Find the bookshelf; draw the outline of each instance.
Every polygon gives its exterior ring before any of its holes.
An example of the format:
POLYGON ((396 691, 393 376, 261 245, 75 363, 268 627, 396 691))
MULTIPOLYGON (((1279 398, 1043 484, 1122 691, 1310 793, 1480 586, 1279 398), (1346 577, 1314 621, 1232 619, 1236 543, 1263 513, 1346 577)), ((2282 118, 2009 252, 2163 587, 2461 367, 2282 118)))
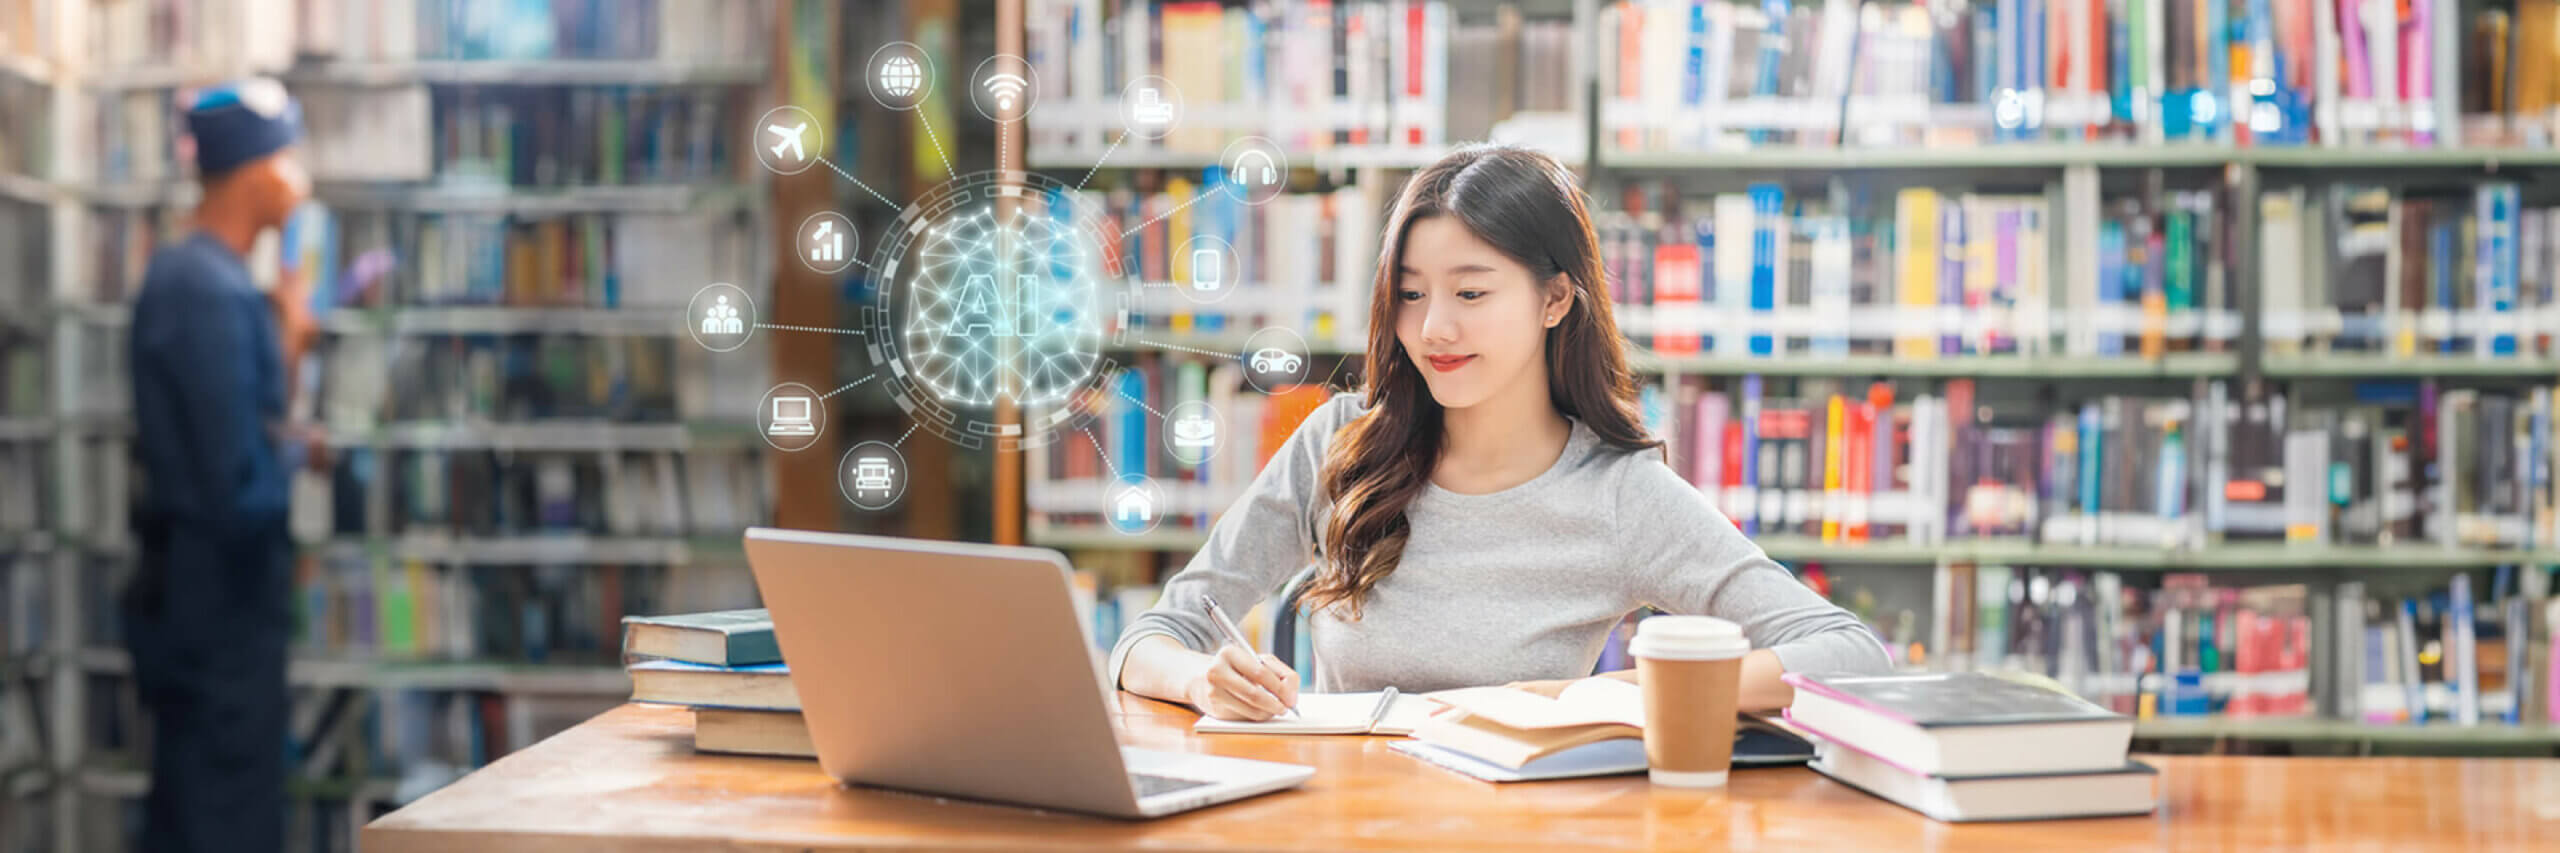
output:
POLYGON ((129 657, 118 647, 111 596, 133 569, 122 529, 132 412, 119 378, 129 302, 149 250, 177 231, 200 193, 175 149, 174 91, 249 73, 275 73, 304 101, 322 237, 251 261, 254 272, 272 276, 278 255, 307 257, 334 274, 367 248, 390 247, 401 260, 372 292, 314 310, 324 316, 312 418, 328 424, 341 466, 331 477, 305 477, 294 526, 303 549, 296 592, 301 628, 290 669, 295 810, 287 827, 297 849, 350 849, 363 822, 488 760, 624 700, 614 614, 753 605, 736 530, 770 519, 771 470, 733 388, 763 386, 762 349, 707 367, 669 319, 695 287, 715 277, 764 293, 776 272, 761 241, 771 190, 761 171, 727 154, 725 108, 772 92, 780 65, 767 58, 779 4, 644 0, 606 21, 552 27, 552 3, 509 6, 485 33, 547 31, 540 45, 437 30, 445 0, 245 0, 212 17, 173 14, 156 0, 79 0, 45 21, 55 61, 0 51, 0 85, 27 78, 46 86, 50 164, 26 174, 0 141, 0 207, 37 206, 49 231, 0 245, 0 467, 20 442, 46 447, 47 529, 16 531, 0 511, 0 594, 37 614, 38 648, 0 647, 0 727, 45 735, 31 750, 0 736, 1 849, 104 849, 128 844, 147 778, 129 657), (529 233, 549 221, 574 221, 634 250, 583 259, 614 288, 518 287, 504 277, 521 263, 467 269, 422 263, 437 247, 417 240, 529 233), (625 129, 657 143, 609 166, 575 157, 587 137, 489 143, 503 119, 531 123, 551 104, 616 117, 627 103, 692 122, 656 135, 637 118, 625 129), (460 406, 397 404, 397 390, 457 379, 501 357, 551 357, 539 393, 450 385, 460 406), (14 410, 7 348, 29 334, 45 349, 39 412, 14 410), (39 260, 41 310, 21 313, 10 299, 22 256, 39 260), (576 353, 578 375, 614 380, 611 395, 565 395, 563 353, 576 353), (403 489, 467 471, 506 494, 403 489), (458 151, 428 144, 449 121, 482 135, 458 151), (33 603, 13 594, 31 559, 43 569, 33 603), (43 726, 20 729, 22 704, 43 726))
MULTIPOLYGON (((1183 130, 1193 129, 1192 114, 1207 117, 1193 136, 1157 141, 1120 136, 1109 94, 1135 75, 1175 69, 1219 81, 1227 95, 1263 105, 1308 97, 1295 91, 1276 95, 1254 89, 1259 81, 1295 78, 1265 68, 1293 68, 1294 50, 1324 56, 1329 42, 1320 36, 1303 49, 1292 32, 1321 22, 1253 22, 1280 33, 1255 50, 1227 50, 1221 61, 1194 66, 1167 52, 1158 66, 1122 53, 1129 43, 1190 32, 1172 11, 1135 12, 1106 20, 1090 3, 1029 1, 1026 37, 1089 106, 1032 117, 1030 167, 1076 180, 1114 211, 1127 204, 1134 215, 1171 205, 1149 200, 1153 192, 1178 204, 1182 185, 1216 175, 1218 142, 1248 132, 1282 140, 1293 174, 1290 192, 1330 198, 1335 205, 1382 207, 1407 171, 1436 159, 1452 141, 1485 138, 1524 142, 1557 154, 1582 175, 1608 252, 1627 233, 1718 227, 1710 203, 1770 188, 1784 195, 1782 227, 1800 229, 1813 217, 1846 221, 1855 236, 1892 228, 1904 213, 1898 193, 1930 189, 1940 210, 1975 204, 1990 218, 2027 210, 2039 229, 2014 257, 2033 289, 2010 296, 1991 290, 1998 312, 1930 306, 1906 317, 1895 303, 1895 249, 1854 236, 1853 288, 1875 280, 1882 289, 1847 308, 1857 331, 1835 342, 1809 337, 1838 320, 1840 307, 1819 307, 1821 281, 1812 295, 1779 291, 1775 310, 1724 302, 1706 319, 1657 308, 1648 293, 1653 255, 1627 254, 1628 266, 1611 266, 1613 281, 1642 269, 1633 299, 1622 292, 1618 309, 1633 364, 1647 385, 1645 404, 1657 431, 1675 439, 1675 458, 1686 448, 1688 394, 1739 394, 1744 383, 1765 387, 1772 406, 1810 408, 1819 433, 1822 396, 1841 393, 1853 402, 1869 380, 1889 384, 1897 411, 1923 399, 1944 407, 1955 392, 2002 418, 1968 434, 2050 429, 2045 416, 2075 414, 2084 402, 2115 398, 2138 417, 2171 413, 2193 425, 2215 394, 2214 412, 2237 412, 2270 397, 2291 404, 2297 431, 2383 428, 2382 409, 2416 405, 2416 393, 2453 395, 2464 418, 2475 417, 2472 400, 2491 401, 2499 413, 2536 411, 2541 392, 2560 377, 2560 355, 2539 338, 2555 331, 2551 282, 2560 266, 2546 258, 2560 237, 2541 232, 2520 238, 2526 247, 2520 289, 2507 308, 2471 302, 2472 247, 2492 209, 2536 212, 2552 202, 2539 174, 2560 161, 2542 94, 2484 97, 2458 54, 2440 50, 2425 72, 2438 79, 2433 100, 2400 104, 2377 99, 2350 82, 2312 92, 2309 73, 2276 84, 2300 84, 2306 112, 2266 124, 2198 114, 2173 117, 2158 110, 2124 112, 2123 91, 2108 103, 2109 79, 2039 78, 2043 67, 1962 70, 1891 63, 1949 62, 1927 42, 1908 42, 1914 32, 1935 32, 1934 38, 2008 38, 2008 30, 1968 18, 1979 30, 1950 32, 1905 8, 1873 9, 1848 4, 1796 3, 1783 56, 1850 56, 1822 39, 1839 11, 1881 16, 1851 25, 1897 50, 1862 57, 1851 77, 1826 76, 1823 60, 1777 66, 1779 73, 1757 81, 1747 67, 1757 52, 1714 53, 1718 45, 1753 44, 1768 23, 1763 6, 1705 4, 1717 23, 1704 43, 1684 42, 1691 5, 1683 2, 1460 4, 1425 4, 1426 44, 1437 38, 1459 44, 1469 22, 1506 30, 1522 21, 1548 21, 1569 35, 1569 58, 1540 66, 1568 69, 1562 138, 1457 116, 1474 106, 1452 106, 1439 118, 1446 132, 1426 144, 1408 144, 1393 133, 1407 124, 1431 127, 1433 120, 1391 113, 1387 145, 1351 142, 1367 102, 1338 90, 1302 113, 1251 121, 1225 103, 1187 105, 1183 130), (2387 190, 2394 224, 2406 206, 2414 229, 2452 229, 2452 242, 2389 250, 2391 270, 2430 270, 2386 285, 2392 308, 2372 309, 2351 291, 2331 286, 2364 257, 2383 258, 2381 250, 2313 251, 2345 244, 2342 226, 2328 219, 2372 189, 2387 190), (2196 272, 2183 285, 2170 276, 2167 316, 2145 313, 2144 298, 2159 298, 2162 275, 2119 294, 2082 285, 2141 262, 2156 271, 2164 261, 2117 254, 2129 234, 2159 240, 2181 228, 2196 272), (2042 100, 2043 113, 2003 126, 1992 71, 2020 74, 2042 100), (1964 343, 1961 349, 1908 352, 1893 337, 1915 322, 1964 343), (1842 96, 1876 126, 1856 128, 1844 145, 1832 139, 1842 96), (1777 352, 1761 355, 1719 345, 1757 332, 1778 338, 1777 352), (1717 92, 1714 65, 1727 55, 1737 62, 1731 102, 1717 92), (1706 341, 1692 351, 1664 345, 1658 336, 1693 332, 1706 341), (1682 48, 1706 51, 1709 80, 1700 86, 1696 62, 1682 63, 1682 48), (2486 341, 2503 329, 2517 338, 2515 350, 2490 352, 2486 341), (2040 306, 2047 318, 2030 325, 2019 318, 2040 306), (2449 246, 2457 262, 2436 261, 2449 246), (1073 18, 1073 34, 1056 22, 1073 18), (1745 92, 1771 84, 1776 92, 1745 92)), ((1827 542, 1808 533, 1762 531, 1753 537, 1775 558, 1800 568, 1828 569, 1834 577, 1859 579, 1879 573, 1918 578, 1919 590, 1942 600, 1916 602, 1921 624, 1948 619, 1929 610, 1945 603, 1950 570, 1999 565, 2052 584, 2103 573, 2127 588, 2182 584, 2196 575, 2239 586, 2306 586, 2315 595, 2332 594, 2343 584, 2371 583, 2443 608, 2447 579, 2468 574, 2483 618, 2517 592, 2512 584, 2492 590, 2488 576, 2540 575, 2560 560, 2545 529, 2514 537, 2468 522, 2458 537, 2449 521, 2426 527, 2427 535, 2383 545, 2339 515, 2304 541, 2198 528, 2172 532, 2179 547, 2124 547, 2031 529, 2016 537, 1933 532, 1918 543, 1880 534, 1870 543, 1827 542)), ((1025 541, 1066 551, 1097 576, 1099 599, 1108 606, 1118 584, 1143 601, 1151 584, 1168 575, 1203 544, 1208 523, 1232 498, 1251 468, 1229 472, 1223 461, 1201 477, 1208 489, 1177 489, 1171 522, 1128 536, 1095 521, 1097 508, 1081 496, 1097 471, 1043 474, 1057 455, 1088 456, 1080 439, 1028 454, 1025 541)), ((1247 275, 1277 293, 1237 292, 1237 303, 1156 306, 1183 319, 1145 330, 1144 342, 1114 350, 1120 358, 1161 367, 1148 389, 1147 403, 1160 410, 1172 400, 1182 364, 1218 364, 1191 352, 1239 353, 1257 325, 1297 323, 1294 287, 1308 288, 1314 306, 1304 323, 1333 331, 1308 335, 1309 354, 1323 367, 1356 362, 1364 336, 1345 322, 1363 307, 1374 242, 1338 254, 1329 279, 1247 275)), ((2417 726, 2328 719, 2338 689, 2318 688, 2323 694, 2309 717, 2292 720, 2167 715, 2144 722, 2145 736, 2182 741, 2348 742, 2424 751, 2431 743, 2453 751, 2478 742, 2549 749, 2555 742, 2547 726, 2417 726)), ((1364 62, 1381 63, 1391 105, 1403 53, 1358 54, 1362 46, 1332 41, 1336 65, 1360 92, 1364 62)), ((1151 475, 1189 480, 1194 470, 1151 458, 1144 467, 1151 475)), ((2204 445, 2189 444, 2186 475, 2192 486, 2202 475, 2204 445)), ((1335 236, 1376 229, 1372 220, 1327 220, 1335 236)), ((2206 511, 2205 487, 2197 487, 2179 508, 2192 520, 2206 511)), ((2331 47, 2338 33, 2307 25, 2297 32, 2331 47)), ((1101 427, 1096 449, 1121 450, 1116 431, 1101 427)), ((2431 503, 2443 478, 2426 472, 2421 497, 2431 503)), ((1249 235, 1258 224, 1200 225, 1195 213, 1193 229, 1227 228, 1249 235)), ((2518 479, 2518 501, 2550 481, 2518 479)), ((2518 55, 2517 63, 2560 64, 2560 56, 2518 55)), ((1160 278, 1149 264, 1176 265, 1141 255, 1144 279, 1160 278)), ((1866 615, 1889 634, 1890 608, 1866 615)), ((1336 4, 1342 15, 1363 15, 1370 4, 1336 4)), ((2309 47, 2280 61, 2309 67, 2309 47)), ((2382 436, 2417 435, 2393 420, 2382 436)), ((1447 55, 1449 78, 1460 79, 1455 49, 1447 55)), ((1780 246, 1814 238, 1780 231, 1780 246)), ((1805 260, 1779 280, 1801 282, 1805 260)), ((1148 234, 1143 242, 1176 242, 1180 236, 1148 234)), ((2273 436, 2279 463, 2288 432, 2273 436)), ((2487 481, 2477 475, 2460 478, 2466 489, 2487 481)), ((1221 10, 1231 32, 1239 10, 1221 10)), ((1212 369, 1207 394, 1222 393, 1212 369)), ((2162 56, 2133 61, 2162 68, 2162 56)), ((2076 43, 2063 49, 2085 54, 2090 45, 2076 43)), ((2035 495, 2033 480, 2012 483, 2035 495)), ((1999 62, 1985 51, 1981 67, 1999 62)), ((2126 72, 2100 68, 2098 78, 2126 72)), ((1718 284, 1709 264, 1708 291, 1718 284)), ((2530 438, 2519 420, 2518 442, 2530 438)), ((2545 213, 2523 223, 2547 223, 2545 213)), ((1642 253, 1657 245, 1646 235, 1642 253)), ((2519 223, 2517 235, 2538 226, 2519 223)))

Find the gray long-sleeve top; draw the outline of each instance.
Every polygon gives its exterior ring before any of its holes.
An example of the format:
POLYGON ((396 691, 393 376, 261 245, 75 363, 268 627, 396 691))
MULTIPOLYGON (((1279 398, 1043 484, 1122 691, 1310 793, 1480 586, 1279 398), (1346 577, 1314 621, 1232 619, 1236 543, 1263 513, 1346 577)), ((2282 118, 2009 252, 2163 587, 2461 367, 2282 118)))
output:
MULTIPOLYGON (((1591 674, 1611 627, 1644 604, 1673 613, 1712 615, 1739 623, 1755 648, 1772 648, 1787 672, 1883 673, 1890 664, 1877 638, 1850 614, 1816 595, 1769 558, 1652 451, 1620 452, 1577 420, 1565 449, 1550 469, 1524 484, 1490 494, 1466 495, 1429 485, 1406 510, 1411 532, 1397 569, 1370 590, 1362 620, 1346 621, 1329 609, 1309 614, 1317 691, 1430 690, 1528 680, 1576 678, 1591 674)), ((1158 605, 1129 622, 1106 667, 1116 682, 1133 644, 1151 635, 1169 635, 1194 651, 1214 651, 1220 635, 1201 610, 1204 595, 1239 615, 1313 560, 1328 502, 1319 493, 1318 472, 1335 432, 1363 412, 1361 398, 1346 393, 1325 404, 1295 432, 1212 530, 1208 543, 1164 588, 1158 605)))

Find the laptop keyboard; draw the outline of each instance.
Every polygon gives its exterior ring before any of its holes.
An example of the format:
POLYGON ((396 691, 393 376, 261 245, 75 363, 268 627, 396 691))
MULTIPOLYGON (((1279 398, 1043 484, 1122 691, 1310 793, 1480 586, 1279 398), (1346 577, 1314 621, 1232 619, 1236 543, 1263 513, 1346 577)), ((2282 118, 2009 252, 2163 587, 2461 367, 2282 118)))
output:
POLYGON ((1132 772, 1128 774, 1131 781, 1135 787, 1137 797, 1142 799, 1158 795, 1211 785, 1210 781, 1156 775, 1132 772))

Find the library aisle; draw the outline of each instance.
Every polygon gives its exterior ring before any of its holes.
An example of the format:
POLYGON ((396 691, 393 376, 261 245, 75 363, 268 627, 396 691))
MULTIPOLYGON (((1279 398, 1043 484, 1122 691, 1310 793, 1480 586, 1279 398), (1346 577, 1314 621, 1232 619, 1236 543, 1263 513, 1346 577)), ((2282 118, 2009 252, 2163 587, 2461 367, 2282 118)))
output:
MULTIPOLYGON (((153 259, 196 238, 210 191, 188 115, 239 80, 276 80, 291 95, 308 198, 238 255, 259 290, 299 287, 316 336, 285 391, 291 557, 284 753, 287 850, 355 850, 366 824, 634 698, 625 619, 759 607, 740 536, 755 525, 1044 547, 1064 553, 1097 661, 1200 550, 1305 422, 1398 340, 1377 268, 1406 179, 1462 147, 1492 142, 1550 155, 1582 191, 1643 424, 1706 505, 1876 638, 1898 671, 2023 674, 2133 720, 2133 752, 2180 755, 2560 759, 2560 440, 2560 0, 2243 3, 1776 0, 0 0, 0 852, 141 849, 156 722, 121 603, 141 571, 147 434, 137 410, 134 307, 153 259)), ((1315 625, 1289 585, 1238 611, 1244 634, 1316 682, 1315 625)), ((1609 630, 1593 672, 1626 669, 1638 610, 1609 630)))

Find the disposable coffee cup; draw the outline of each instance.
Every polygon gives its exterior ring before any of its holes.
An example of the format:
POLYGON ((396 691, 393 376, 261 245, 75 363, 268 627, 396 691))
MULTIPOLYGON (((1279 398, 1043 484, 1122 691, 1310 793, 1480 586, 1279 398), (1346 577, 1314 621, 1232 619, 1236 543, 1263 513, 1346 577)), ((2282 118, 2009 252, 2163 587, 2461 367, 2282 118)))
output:
POLYGON ((1707 616, 1663 615, 1642 620, 1629 648, 1636 660, 1645 710, 1644 741, 1651 781, 1659 785, 1692 788, 1720 787, 1726 783, 1732 756, 1741 663, 1751 647, 1736 623, 1707 616))

